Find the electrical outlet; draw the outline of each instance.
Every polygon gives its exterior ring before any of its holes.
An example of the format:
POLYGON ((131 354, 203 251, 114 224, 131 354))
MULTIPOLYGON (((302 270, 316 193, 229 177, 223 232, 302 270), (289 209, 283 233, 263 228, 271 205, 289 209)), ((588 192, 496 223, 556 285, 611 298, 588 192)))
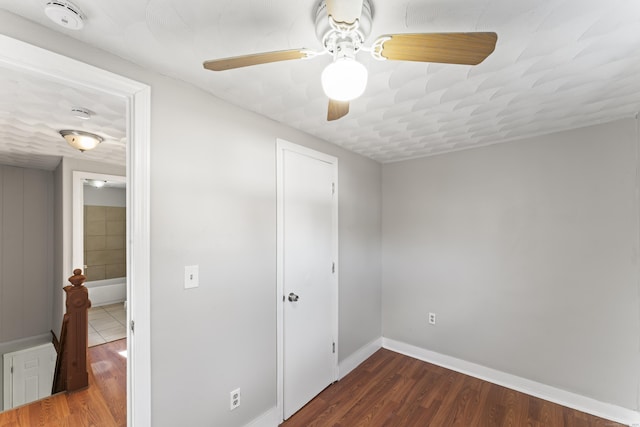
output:
POLYGON ((431 312, 428 314, 428 318, 429 324, 434 325, 436 324, 436 314, 431 312))
POLYGON ((234 410, 240 406, 241 396, 240 388, 238 388, 230 392, 230 410, 234 410))

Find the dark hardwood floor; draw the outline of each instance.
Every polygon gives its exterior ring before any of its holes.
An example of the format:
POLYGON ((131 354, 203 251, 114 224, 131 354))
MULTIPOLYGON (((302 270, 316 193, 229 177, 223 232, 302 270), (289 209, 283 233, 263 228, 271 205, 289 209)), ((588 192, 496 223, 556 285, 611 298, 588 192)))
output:
MULTIPOLYGON (((381 349, 342 380, 329 387, 297 413, 284 423, 281 427, 446 427, 450 426, 471 427, 479 426, 546 427, 625 427, 618 424, 474 378, 383 349, 381 349)), ((126 427, 126 359, 117 353, 126 349, 126 339, 89 348, 90 367, 90 388, 73 393, 63 393, 0 414, 0 427, 126 427)))
POLYGON ((89 348, 89 388, 71 393, 60 393, 50 397, 0 414, 0 427, 122 427, 126 426, 126 358, 118 353, 126 349, 126 339, 123 339, 89 348))
POLYGON ((383 349, 381 349, 343 379, 327 388, 297 413, 280 426, 285 427, 423 427, 427 426, 440 427, 451 426, 470 427, 474 426, 553 427, 625 427, 620 424, 602 419, 512 390, 383 349))

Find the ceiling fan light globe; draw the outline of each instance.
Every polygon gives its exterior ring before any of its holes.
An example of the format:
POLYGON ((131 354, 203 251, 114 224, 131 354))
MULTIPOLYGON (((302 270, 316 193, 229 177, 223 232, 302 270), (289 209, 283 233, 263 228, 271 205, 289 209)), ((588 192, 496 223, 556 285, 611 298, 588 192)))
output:
POLYGON ((323 89, 328 98, 337 101, 350 101, 357 98, 363 94, 367 84, 368 76, 368 71, 364 65, 351 58, 339 58, 324 69, 321 76, 321 81, 323 89))

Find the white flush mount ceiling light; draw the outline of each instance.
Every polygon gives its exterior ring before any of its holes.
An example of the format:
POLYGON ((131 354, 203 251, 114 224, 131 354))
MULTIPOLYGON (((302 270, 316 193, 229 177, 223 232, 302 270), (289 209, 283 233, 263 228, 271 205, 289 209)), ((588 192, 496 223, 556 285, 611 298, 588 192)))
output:
POLYGON ((49 0, 45 6, 45 14, 55 23, 69 30, 79 30, 83 28, 84 24, 84 20, 86 17, 78 7, 69 1, 63 0, 49 0))
POLYGON ((78 150, 82 152, 93 149, 99 144, 103 141, 103 138, 97 135, 88 132, 73 130, 61 130, 60 135, 66 140, 69 145, 78 150))

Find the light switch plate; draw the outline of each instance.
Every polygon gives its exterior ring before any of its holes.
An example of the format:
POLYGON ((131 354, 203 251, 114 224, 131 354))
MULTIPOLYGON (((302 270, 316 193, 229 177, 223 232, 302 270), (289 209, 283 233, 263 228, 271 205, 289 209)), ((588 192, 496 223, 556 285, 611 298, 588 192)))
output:
POLYGON ((199 265, 193 265, 191 266, 185 266, 184 287, 186 289, 195 288, 199 286, 199 265))

